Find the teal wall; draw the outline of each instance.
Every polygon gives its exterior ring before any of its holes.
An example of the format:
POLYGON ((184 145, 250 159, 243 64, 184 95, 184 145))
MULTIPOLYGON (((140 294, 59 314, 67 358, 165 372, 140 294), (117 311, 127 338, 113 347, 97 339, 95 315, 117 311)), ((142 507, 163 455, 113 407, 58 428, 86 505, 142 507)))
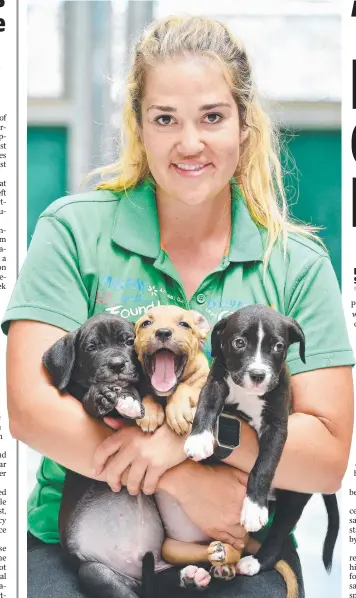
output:
POLYGON ((341 281, 341 131, 303 131, 292 136, 288 136, 288 149, 296 162, 297 172, 293 176, 287 175, 285 179, 287 194, 293 204, 297 199, 297 204, 289 206, 293 215, 303 221, 324 227, 320 233, 329 251, 339 282, 341 281), (299 187, 299 196, 296 192, 299 187), (299 180, 297 185, 296 176, 299 180))
MULTIPOLYGON (((287 195, 291 202, 291 211, 294 216, 302 220, 325 228, 320 233, 330 252, 331 258, 339 280, 341 275, 341 131, 302 131, 285 137, 289 152, 296 162, 297 170, 293 176, 286 175, 287 195)), ((68 137, 66 128, 58 127, 29 127, 28 132, 28 242, 31 238, 37 218, 50 202, 66 194, 67 188, 68 156, 68 137)))
POLYGON ((67 156, 68 141, 67 128, 63 127, 28 127, 27 136, 27 177, 28 199, 27 228, 27 238, 29 243, 35 227, 36 222, 41 212, 54 200, 66 194, 68 165, 67 156))

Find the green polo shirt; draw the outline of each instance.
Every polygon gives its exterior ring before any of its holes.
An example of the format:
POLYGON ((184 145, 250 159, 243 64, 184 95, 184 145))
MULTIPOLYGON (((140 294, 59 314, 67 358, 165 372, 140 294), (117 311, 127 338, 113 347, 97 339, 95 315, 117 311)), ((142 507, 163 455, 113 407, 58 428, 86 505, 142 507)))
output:
MULTIPOLYGON (((61 198, 50 205, 40 217, 18 280, 2 322, 2 329, 6 334, 11 320, 27 319, 44 322, 69 331, 75 330, 91 315, 104 311, 135 321, 155 305, 174 304, 200 311, 213 326, 218 320, 245 305, 259 303, 273 306, 282 313, 296 318, 306 334, 306 365, 300 361, 297 344, 290 347, 287 360, 291 375, 320 368, 353 364, 354 360, 347 334, 338 284, 328 256, 320 246, 302 236, 290 235, 286 258, 278 243, 273 249, 265 277, 262 261, 267 231, 253 223, 243 196, 235 181, 231 180, 232 200, 232 233, 229 251, 217 268, 208 274, 190 299, 186 296, 181 280, 168 255, 161 247, 154 184, 148 180, 135 188, 124 192, 97 191, 61 198)), ((65 469, 47 458, 43 458, 37 476, 37 483, 29 499, 29 530, 45 542, 58 543, 58 516, 65 469)), ((210 336, 203 347, 210 359, 210 336)))

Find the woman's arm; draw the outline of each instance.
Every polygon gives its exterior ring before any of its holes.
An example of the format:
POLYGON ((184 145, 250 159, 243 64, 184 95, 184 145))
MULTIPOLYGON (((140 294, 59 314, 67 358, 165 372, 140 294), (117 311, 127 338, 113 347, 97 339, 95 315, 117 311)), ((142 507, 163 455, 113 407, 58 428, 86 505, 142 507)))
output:
MULTIPOLYGON (((351 367, 333 367, 301 373, 291 377, 291 382, 293 397, 293 414, 289 417, 287 441, 273 483, 274 487, 304 492, 332 493, 339 490, 346 468, 350 449, 353 423, 353 388, 351 367)), ((252 468, 258 453, 258 444, 254 431, 246 424, 242 425, 241 444, 224 462, 248 473, 252 468)))
POLYGON ((93 466, 93 456, 97 447, 113 432, 104 423, 94 420, 86 414, 81 404, 69 394, 61 394, 52 386, 48 375, 42 364, 42 354, 65 333, 62 329, 38 322, 26 321, 12 321, 8 335, 7 356, 7 394, 10 431, 13 437, 23 442, 44 455, 69 468, 86 476, 101 479, 94 475, 93 466))

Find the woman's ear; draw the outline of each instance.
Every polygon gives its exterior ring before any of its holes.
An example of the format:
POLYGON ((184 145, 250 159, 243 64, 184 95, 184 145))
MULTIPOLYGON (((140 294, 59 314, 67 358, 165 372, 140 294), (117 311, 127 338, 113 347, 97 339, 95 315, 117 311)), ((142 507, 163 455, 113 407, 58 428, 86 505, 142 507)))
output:
POLYGON ((75 343, 77 335, 77 331, 66 334, 57 341, 57 342, 44 353, 42 360, 45 367, 51 376, 54 387, 55 385, 61 392, 65 389, 69 383, 75 362, 75 343))

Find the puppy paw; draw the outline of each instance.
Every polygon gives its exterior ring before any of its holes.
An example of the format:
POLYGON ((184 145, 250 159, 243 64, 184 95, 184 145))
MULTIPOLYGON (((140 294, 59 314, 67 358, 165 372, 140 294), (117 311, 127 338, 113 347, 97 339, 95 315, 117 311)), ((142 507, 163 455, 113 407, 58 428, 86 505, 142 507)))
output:
POLYGON ((241 559, 237 565, 236 570, 238 574, 252 576, 257 574, 260 570, 260 563, 254 556, 248 556, 241 559))
POLYGON ((236 575, 236 566, 227 564, 226 565, 214 566, 210 569, 210 573, 211 577, 225 581, 229 581, 233 579, 236 575))
POLYGON ((198 434, 191 434, 185 442, 184 447, 184 451, 187 456, 191 459, 195 461, 199 461, 207 458, 213 454, 214 450, 214 435, 209 431, 207 430, 203 432, 198 434))
POLYGON ((141 402, 130 395, 120 396, 116 404, 116 408, 119 413, 125 417, 133 419, 143 418, 145 413, 143 406, 141 402))
POLYGON ((243 506, 241 514, 240 521, 241 525, 249 532, 254 532, 258 531, 267 524, 268 520, 268 508, 265 506, 261 506, 254 502, 247 496, 246 496, 243 502, 243 506))
POLYGON ((210 582, 211 578, 210 574, 203 568, 199 568, 194 565, 189 565, 180 571, 180 587, 185 588, 194 588, 198 590, 203 590, 207 587, 210 582))
POLYGON ((87 412, 91 415, 98 418, 102 418, 115 409, 120 395, 123 389, 116 384, 98 384, 91 387, 83 399, 83 405, 87 412))
POLYGON ((226 555, 225 545, 219 541, 211 542, 208 548, 208 558, 209 562, 213 565, 219 565, 225 563, 226 555))
POLYGON ((152 397, 146 397, 142 400, 144 411, 144 417, 136 420, 136 422, 141 429, 145 432, 153 433, 155 430, 163 424, 165 417, 164 409, 161 404, 156 402, 152 397))
POLYGON ((191 430, 191 426, 193 421, 196 409, 192 408, 189 401, 179 401, 170 400, 167 404, 165 411, 166 417, 166 421, 173 431, 179 435, 183 435, 187 433, 191 430))

